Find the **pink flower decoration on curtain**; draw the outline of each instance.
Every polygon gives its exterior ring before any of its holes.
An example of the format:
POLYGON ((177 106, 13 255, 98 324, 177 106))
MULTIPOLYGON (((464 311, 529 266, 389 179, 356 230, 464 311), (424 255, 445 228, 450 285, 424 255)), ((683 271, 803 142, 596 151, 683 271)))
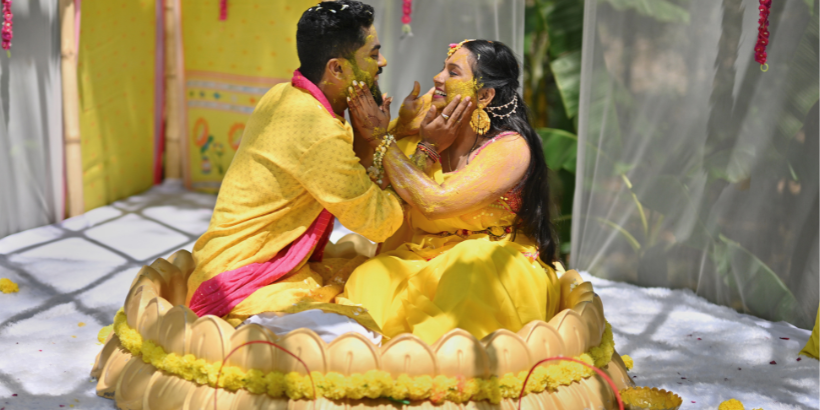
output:
POLYGON ((11 45, 11 41, 13 37, 12 22, 13 15, 11 9, 12 0, 2 0, 2 10, 3 16, 2 29, 2 33, 0 34, 0 38, 2 38, 2 48, 8 52, 9 52, 11 45))
POLYGON ((759 8, 759 30, 757 43, 755 47, 755 61, 761 65, 761 68, 764 72, 768 70, 766 48, 769 42, 769 35, 768 26, 769 24, 768 17, 770 13, 770 9, 772 0, 759 0, 760 5, 759 8))

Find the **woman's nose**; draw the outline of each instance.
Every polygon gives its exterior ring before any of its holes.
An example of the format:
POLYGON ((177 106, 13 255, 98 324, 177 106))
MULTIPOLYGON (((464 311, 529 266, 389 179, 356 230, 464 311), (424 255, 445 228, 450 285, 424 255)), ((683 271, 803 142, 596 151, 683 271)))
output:
POLYGON ((435 76, 433 80, 434 80, 434 84, 438 85, 436 86, 443 85, 445 82, 445 76, 444 71, 442 71, 435 76))

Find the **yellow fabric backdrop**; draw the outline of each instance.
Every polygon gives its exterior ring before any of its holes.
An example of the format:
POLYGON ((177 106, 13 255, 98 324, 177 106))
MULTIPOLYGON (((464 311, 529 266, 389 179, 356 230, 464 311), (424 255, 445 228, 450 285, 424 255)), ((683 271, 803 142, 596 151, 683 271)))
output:
POLYGON ((299 65, 295 44, 296 24, 304 11, 317 3, 316 0, 265 1, 261 0, 229 1, 227 21, 219 21, 219 0, 182 0, 181 18, 185 73, 186 115, 185 181, 189 188, 207 192, 216 192, 241 140, 244 125, 259 99, 272 85, 289 80, 299 65))
POLYGON ((154 127, 156 10, 156 0, 84 0, 82 4, 82 15, 78 66, 84 200, 84 210, 89 210, 148 189, 153 185, 155 137, 154 127))

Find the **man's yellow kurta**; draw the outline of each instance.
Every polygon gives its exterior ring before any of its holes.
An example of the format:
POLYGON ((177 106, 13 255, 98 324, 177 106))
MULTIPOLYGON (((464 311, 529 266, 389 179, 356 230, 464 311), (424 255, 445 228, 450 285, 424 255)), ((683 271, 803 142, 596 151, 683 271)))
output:
MULTIPOLYGON (((324 209, 336 216, 343 225, 375 242, 382 242, 399 228, 402 222, 402 209, 395 195, 385 192, 371 181, 352 149, 353 136, 351 128, 342 118, 330 114, 320 101, 310 93, 289 83, 274 86, 260 101, 249 120, 240 146, 223 182, 208 230, 195 244, 193 255, 197 265, 188 282, 188 303, 200 284, 218 275, 250 264, 267 262, 304 233, 324 209)), ((232 310, 242 309, 242 316, 275 310, 276 304, 267 305, 266 298, 256 295, 266 291, 261 288, 232 310)))

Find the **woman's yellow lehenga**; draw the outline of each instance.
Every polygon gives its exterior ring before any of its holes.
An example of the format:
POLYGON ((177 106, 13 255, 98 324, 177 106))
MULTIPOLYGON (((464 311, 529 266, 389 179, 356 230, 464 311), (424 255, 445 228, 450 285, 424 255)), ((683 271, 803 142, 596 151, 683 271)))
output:
MULTIPOLYGON (((479 339, 498 329, 517 331, 529 322, 536 320, 547 321, 557 313, 560 293, 556 271, 538 258, 538 248, 531 238, 514 232, 519 192, 515 189, 488 206, 446 219, 428 219, 417 209, 408 207, 404 226, 382 246, 381 253, 356 269, 348 280, 339 302, 359 304, 367 309, 386 337, 391 338, 403 333, 412 333, 430 345, 453 328, 465 329, 479 339)), ((498 161, 489 155, 474 155, 473 164, 462 172, 494 165, 498 161)), ((441 174, 440 168, 431 173, 438 183, 443 183, 457 173, 441 174)), ((403 142, 406 151, 415 147, 415 137, 403 142)))

